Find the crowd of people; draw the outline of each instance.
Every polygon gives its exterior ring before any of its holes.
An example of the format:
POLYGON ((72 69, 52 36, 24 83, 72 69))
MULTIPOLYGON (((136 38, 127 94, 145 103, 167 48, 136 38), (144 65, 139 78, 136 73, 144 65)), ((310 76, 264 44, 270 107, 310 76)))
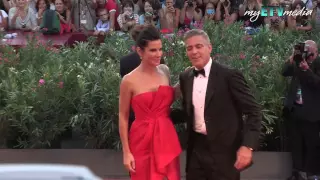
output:
POLYGON ((175 29, 182 28, 187 28, 192 29, 194 24, 206 21, 213 21, 217 22, 222 21, 228 25, 238 21, 243 22, 244 26, 254 28, 265 26, 274 30, 279 30, 287 28, 305 31, 320 27, 320 0, 272 0, 262 3, 262 0, 119 0, 21 0, 0 0, 0 27, 2 31, 15 29, 16 30, 30 30, 35 31, 39 30, 41 25, 44 21, 44 12, 47 10, 55 11, 61 26, 63 32, 71 32, 84 30, 95 31, 95 34, 104 34, 112 31, 127 32, 131 30, 135 25, 142 24, 151 24, 165 32, 169 32, 175 29), (288 10, 312 10, 311 16, 278 16, 264 17, 260 15, 254 22, 250 21, 251 16, 245 11, 261 11, 262 4, 273 6, 281 6, 288 10), (312 25, 311 21, 316 22, 312 25))

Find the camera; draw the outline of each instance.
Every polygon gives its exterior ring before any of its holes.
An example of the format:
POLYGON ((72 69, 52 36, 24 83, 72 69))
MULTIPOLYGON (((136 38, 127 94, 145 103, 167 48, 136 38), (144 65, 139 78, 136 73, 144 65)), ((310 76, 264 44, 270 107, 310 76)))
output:
POLYGON ((193 7, 193 0, 188 0, 187 2, 189 7, 193 7))
POLYGON ((299 66, 301 62, 305 59, 307 59, 311 56, 313 56, 313 53, 308 52, 308 46, 304 43, 299 43, 294 46, 294 52, 293 59, 297 66, 299 66))
POLYGON ((146 11, 145 16, 153 16, 153 13, 147 12, 146 11))
POLYGON ((24 24, 23 23, 22 28, 26 28, 26 24, 24 24))
POLYGON ((125 15, 125 20, 129 21, 134 19, 133 13, 132 15, 125 15))

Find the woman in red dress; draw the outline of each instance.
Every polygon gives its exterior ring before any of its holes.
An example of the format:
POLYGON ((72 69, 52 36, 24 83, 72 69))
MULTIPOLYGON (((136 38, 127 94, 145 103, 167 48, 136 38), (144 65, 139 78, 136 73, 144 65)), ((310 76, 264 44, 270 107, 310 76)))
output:
POLYGON ((180 171, 179 156, 182 151, 176 131, 172 122, 169 116, 170 112, 170 107, 174 100, 175 89, 170 86, 169 73, 169 68, 165 65, 160 65, 162 53, 162 44, 160 34, 156 28, 152 26, 147 26, 139 35, 136 42, 136 50, 141 59, 141 64, 135 70, 123 77, 120 87, 119 108, 119 130, 123 149, 124 165, 129 171, 132 180, 162 180, 166 178, 169 180, 180 180, 180 171), (128 122, 131 105, 135 114, 135 119, 129 131, 128 130, 128 122))

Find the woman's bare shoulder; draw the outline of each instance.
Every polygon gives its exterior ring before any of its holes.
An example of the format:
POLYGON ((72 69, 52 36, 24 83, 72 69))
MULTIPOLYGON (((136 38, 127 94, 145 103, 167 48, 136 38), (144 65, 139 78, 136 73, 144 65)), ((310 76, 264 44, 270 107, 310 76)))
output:
POLYGON ((161 64, 157 66, 160 70, 167 74, 168 73, 170 73, 170 71, 168 66, 164 64, 161 64))
POLYGON ((126 85, 124 86, 132 85, 134 82, 135 77, 137 73, 136 69, 134 69, 134 70, 127 74, 123 76, 122 81, 121 79, 121 84, 126 85))

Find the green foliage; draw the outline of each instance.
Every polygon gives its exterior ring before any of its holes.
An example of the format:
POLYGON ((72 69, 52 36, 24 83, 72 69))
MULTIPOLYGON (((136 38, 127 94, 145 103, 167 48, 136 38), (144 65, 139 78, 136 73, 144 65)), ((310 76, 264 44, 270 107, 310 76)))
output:
MULTIPOLYGON (((95 46, 93 41, 77 44, 73 49, 65 47, 58 49, 46 44, 39 43, 35 37, 31 37, 28 45, 15 52, 13 48, 6 46, 1 46, 0 75, 0 135, 2 139, 19 138, 18 146, 24 148, 39 148, 50 147, 51 142, 62 135, 68 127, 72 127, 74 131, 80 132, 87 141, 93 142, 92 148, 112 148, 117 149, 121 148, 118 132, 118 89, 120 81, 119 70, 119 58, 129 53, 134 43, 126 36, 119 37, 110 35, 101 46, 95 46)), ((274 33, 262 30, 259 34, 248 37, 238 23, 226 29, 223 24, 206 24, 204 28, 210 37, 213 45, 213 57, 224 56, 228 59, 222 63, 242 71, 258 101, 263 107, 263 135, 274 133, 275 124, 280 122, 283 98, 286 88, 286 82, 280 73, 282 64, 289 55, 294 44, 305 39, 304 34, 286 31, 279 33, 274 33)), ((184 44, 181 36, 175 36, 171 38, 163 38, 163 45, 166 62, 170 68, 173 85, 178 81, 178 74, 190 65, 185 52, 184 44)), ((319 40, 319 34, 311 34, 312 39, 319 40)), ((183 131, 185 126, 177 126, 178 131, 183 131)), ((179 102, 175 102, 174 106, 179 106, 179 102)))

